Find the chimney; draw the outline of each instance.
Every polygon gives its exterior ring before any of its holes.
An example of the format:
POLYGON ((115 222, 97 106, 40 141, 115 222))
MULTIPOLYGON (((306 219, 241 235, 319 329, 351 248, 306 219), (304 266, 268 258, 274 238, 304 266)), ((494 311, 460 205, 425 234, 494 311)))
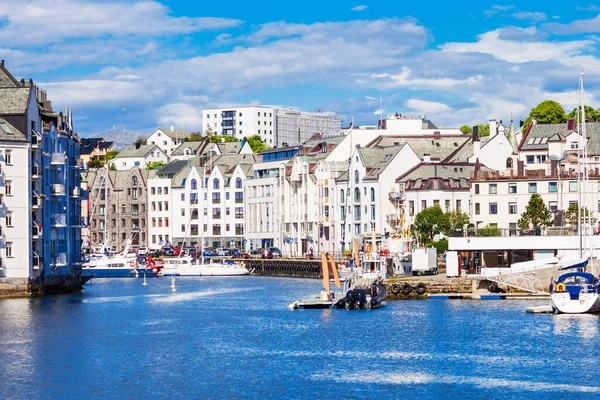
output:
POLYGON ((522 128, 524 124, 524 121, 522 120, 520 120, 519 127, 522 128))
POLYGON ((494 137, 497 133, 498 125, 496 120, 495 119, 491 119, 490 121, 489 119, 489 125, 490 137, 494 137))
POLYGON ((478 141, 479 141, 479 130, 477 125, 474 125, 472 131, 472 138, 473 142, 478 141))
POLYGON ((519 177, 523 177, 524 175, 524 161, 520 160, 517 163, 518 167, 517 168, 517 172, 519 177))
POLYGON ((2 66, 4 66, 4 59, 2 59, 1 62, 2 66))
POLYGON ((171 125, 170 129, 172 133, 173 131, 174 133, 175 127, 174 129, 174 125, 171 125))
POLYGON ((141 143, 142 142, 138 141, 135 143, 135 147, 136 149, 140 149, 141 145, 141 143))
POLYGON ((553 177, 557 177, 558 175, 558 165, 559 161, 557 160, 551 160, 551 176, 553 177))
POLYGON ((576 127, 575 119, 573 118, 569 118, 568 121, 567 125, 567 129, 570 133, 571 132, 575 131, 576 127))
POLYGON ((423 162, 425 163, 429 163, 431 162, 430 155, 431 154, 424 154, 423 157, 423 162))

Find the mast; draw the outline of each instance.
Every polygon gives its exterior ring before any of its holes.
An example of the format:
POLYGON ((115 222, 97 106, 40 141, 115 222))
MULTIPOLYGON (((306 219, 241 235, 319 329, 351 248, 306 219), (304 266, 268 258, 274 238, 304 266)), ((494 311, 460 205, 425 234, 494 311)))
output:
MULTIPOLYGON (((581 189, 582 179, 581 157, 582 149, 582 123, 580 119, 577 127, 578 139, 577 153, 578 177, 578 197, 577 222, 579 241, 579 254, 581 259, 583 256, 583 246, 582 223, 581 219, 582 201, 582 187, 581 189)), ((583 72, 581 72, 578 90, 579 94, 578 102, 578 106, 580 109, 578 113, 578 117, 584 115, 582 103, 582 98, 583 72)))
MULTIPOLYGON (((581 127, 583 147, 582 149, 583 157, 583 177, 582 190, 581 188, 583 202, 586 202, 586 197, 588 188, 589 176, 587 142, 586 122, 585 113, 585 93, 583 83, 584 72, 583 69, 580 73, 580 84, 581 106, 581 127)), ((583 219, 584 226, 588 225, 585 229, 591 229, 591 216, 588 209, 586 209, 587 213, 583 213, 583 219)), ((587 251, 591 250, 591 240, 588 236, 589 234, 587 231, 584 240, 584 247, 587 251)), ((583 210, 583 204, 580 208, 583 210)))

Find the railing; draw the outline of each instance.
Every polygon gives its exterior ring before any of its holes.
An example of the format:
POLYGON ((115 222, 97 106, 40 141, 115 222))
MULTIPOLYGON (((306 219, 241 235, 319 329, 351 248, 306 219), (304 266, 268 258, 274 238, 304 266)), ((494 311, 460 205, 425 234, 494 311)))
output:
MULTIPOLYGON (((470 176, 472 181, 485 180, 500 180, 515 179, 513 180, 523 179, 538 178, 543 177, 548 178, 573 179, 577 179, 578 175, 575 169, 567 171, 565 170, 558 171, 554 174, 550 173, 545 170, 526 170, 519 174, 517 170, 505 170, 503 171, 481 171, 477 172, 477 178, 475 172, 471 172, 470 176)), ((600 176, 595 170, 589 170, 587 174, 591 177, 596 177, 600 176)))
POLYGON ((40 176, 41 174, 41 167, 36 163, 35 162, 32 166, 32 178, 36 178, 40 176))
POLYGON ((65 153, 52 153, 51 156, 51 165, 65 165, 66 161, 66 157, 65 153))
MULTIPOLYGON (((450 233, 449 237, 506 237, 517 236, 521 237, 526 236, 574 236, 578 234, 576 226, 565 226, 561 227, 553 227, 526 229, 510 229, 489 227, 487 228, 458 230, 450 233)), ((586 230, 592 235, 594 232, 594 227, 588 226, 586 230)))
POLYGON ((32 197, 32 207, 37 208, 43 205, 43 199, 44 198, 40 197, 44 195, 40 195, 35 192, 33 192, 32 197))
POLYGON ((212 204, 219 204, 221 203, 220 199, 214 199, 213 197, 212 202, 212 204))
POLYGON ((38 238, 38 237, 43 235, 43 231, 42 226, 41 226, 34 222, 32 228, 32 235, 34 238, 38 238))
POLYGON ((512 273, 502 273, 497 276, 491 277, 486 277, 486 279, 491 281, 509 286, 533 293, 544 292, 544 288, 542 284, 538 278, 535 278, 524 275, 512 273))
POLYGON ((41 144, 42 139, 41 136, 39 136, 34 132, 31 137, 31 142, 32 148, 38 148, 41 144))
POLYGON ((198 214, 192 214, 191 217, 192 220, 198 220, 199 216, 198 214))
POLYGON ((67 215, 65 214, 56 214, 51 217, 52 226, 55 227, 66 227, 67 225, 67 215))
POLYGON ((61 184, 52 184, 51 187, 52 191, 52 195, 59 196, 65 195, 66 194, 65 189, 65 185, 61 184))
POLYGON ((72 193, 72 197, 80 197, 81 195, 81 189, 79 187, 75 187, 74 189, 73 187, 72 193))
POLYGON ((58 265, 62 266, 67 265, 67 253, 58 253, 55 257, 55 264, 58 265))

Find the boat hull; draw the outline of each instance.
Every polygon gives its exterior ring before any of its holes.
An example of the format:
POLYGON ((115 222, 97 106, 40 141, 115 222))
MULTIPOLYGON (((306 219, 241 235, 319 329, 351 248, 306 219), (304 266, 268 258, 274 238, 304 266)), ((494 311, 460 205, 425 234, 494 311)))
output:
POLYGON ((94 267, 92 268, 82 268, 82 276, 86 277, 103 278, 122 278, 137 277, 137 271, 130 268, 108 268, 94 267))
POLYGON ((600 294, 596 293, 581 293, 577 299, 571 299, 571 294, 567 292, 561 293, 553 293, 551 296, 551 301, 553 306, 559 313, 572 314, 595 313, 600 312, 600 294))

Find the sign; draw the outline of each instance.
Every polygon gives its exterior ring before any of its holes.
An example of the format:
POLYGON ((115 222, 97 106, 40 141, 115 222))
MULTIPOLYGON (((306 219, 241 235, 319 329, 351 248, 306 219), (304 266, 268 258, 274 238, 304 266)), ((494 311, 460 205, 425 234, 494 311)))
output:
POLYGON ((247 239, 244 239, 243 242, 245 244, 247 244, 247 239))

